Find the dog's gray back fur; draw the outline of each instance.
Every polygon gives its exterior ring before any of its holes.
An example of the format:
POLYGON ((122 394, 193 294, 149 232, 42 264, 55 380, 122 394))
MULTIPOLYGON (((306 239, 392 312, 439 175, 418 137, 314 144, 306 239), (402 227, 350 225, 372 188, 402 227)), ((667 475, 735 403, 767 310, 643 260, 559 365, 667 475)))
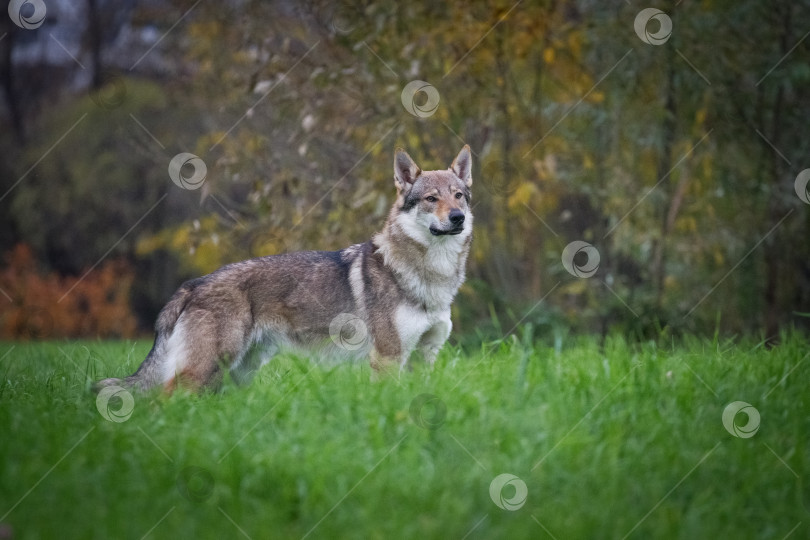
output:
POLYGON ((237 376, 254 370, 281 348, 302 349, 326 356, 344 358, 371 355, 372 366, 379 370, 404 365, 413 349, 420 348, 431 364, 450 331, 449 307, 464 278, 464 270, 471 239, 469 148, 465 146, 448 171, 421 171, 405 153, 399 150, 395 157, 396 202, 382 231, 367 242, 333 252, 308 251, 262 257, 230 264, 206 276, 183 283, 157 317, 155 344, 137 371, 124 379, 104 379, 97 386, 121 384, 143 390, 160 384, 171 390, 179 381, 196 389, 217 384, 224 366, 237 376), (361 338, 342 343, 346 323, 361 338))

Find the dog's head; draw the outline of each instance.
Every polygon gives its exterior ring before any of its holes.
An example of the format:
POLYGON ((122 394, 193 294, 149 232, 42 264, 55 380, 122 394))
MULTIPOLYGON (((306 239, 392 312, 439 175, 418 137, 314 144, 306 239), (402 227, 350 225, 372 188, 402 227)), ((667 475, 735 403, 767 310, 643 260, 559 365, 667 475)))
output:
POLYGON ((422 171, 408 154, 402 149, 396 149, 394 161, 394 179, 397 190, 397 205, 398 221, 408 235, 421 243, 427 244, 440 237, 451 236, 467 237, 471 233, 472 223, 472 215, 470 207, 472 178, 471 173, 471 155, 469 146, 465 145, 448 170, 422 171))

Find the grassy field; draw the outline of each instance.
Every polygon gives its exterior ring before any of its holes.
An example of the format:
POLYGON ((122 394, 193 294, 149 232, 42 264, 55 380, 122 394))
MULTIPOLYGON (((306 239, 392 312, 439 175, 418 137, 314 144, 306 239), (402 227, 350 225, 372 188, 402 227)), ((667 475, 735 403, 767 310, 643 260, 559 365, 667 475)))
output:
POLYGON ((419 367, 397 380, 370 383, 368 366, 350 365, 329 368, 291 357, 274 360, 246 388, 227 383, 222 393, 202 395, 118 395, 101 404, 89 390, 90 379, 125 374, 137 367, 151 345, 146 342, 2 344, 0 355, 0 538, 488 538, 711 538, 810 538, 810 365, 807 338, 792 335, 772 351, 748 341, 722 342, 691 340, 674 345, 630 344, 621 339, 570 338, 554 347, 513 338, 472 352, 445 347, 433 374, 419 367), (751 405, 735 415, 732 407, 724 427, 723 410, 737 400, 751 405))

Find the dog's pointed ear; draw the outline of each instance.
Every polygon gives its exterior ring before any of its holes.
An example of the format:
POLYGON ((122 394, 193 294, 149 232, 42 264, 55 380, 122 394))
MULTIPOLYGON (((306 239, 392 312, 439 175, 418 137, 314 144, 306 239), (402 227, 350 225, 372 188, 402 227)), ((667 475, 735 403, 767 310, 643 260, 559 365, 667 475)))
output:
POLYGON ((469 145, 465 145, 453 162, 451 166, 452 171, 463 181, 464 181, 467 187, 471 187, 472 183, 471 168, 472 163, 471 156, 471 151, 469 145))
POLYGON ((410 188, 422 171, 408 154, 401 148, 397 148, 395 152, 394 163, 394 178, 396 187, 400 190, 405 190, 410 188))

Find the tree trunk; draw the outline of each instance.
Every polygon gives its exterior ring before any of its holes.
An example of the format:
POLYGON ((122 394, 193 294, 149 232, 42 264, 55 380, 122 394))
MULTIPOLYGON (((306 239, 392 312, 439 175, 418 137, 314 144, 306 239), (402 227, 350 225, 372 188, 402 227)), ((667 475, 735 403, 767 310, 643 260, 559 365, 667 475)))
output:
MULTIPOLYGON (((672 167, 672 150, 675 138, 676 118, 677 110, 675 98, 675 70, 671 56, 667 62, 667 81, 665 99, 665 116, 661 127, 662 137, 661 156, 658 163, 657 172, 657 181, 661 181, 670 171, 672 167)), ((659 314, 662 306, 665 276, 666 243, 669 232, 668 219, 669 213, 664 205, 660 212, 660 235, 654 246, 652 266, 653 285, 655 292, 655 309, 659 314)), ((670 201, 669 178, 660 185, 665 201, 670 201)))
POLYGON ((13 130, 18 143, 22 146, 26 140, 25 131, 19 99, 15 86, 15 78, 14 67, 12 63, 12 54, 14 47, 17 30, 9 17, 0 17, 4 20, 0 24, 0 35, 6 35, 0 42, 0 86, 2 86, 13 130))
POLYGON ((102 37, 102 27, 99 15, 97 0, 87 0, 87 10, 88 17, 87 34, 87 42, 91 59, 91 87, 94 91, 100 89, 104 82, 103 79, 101 55, 102 37))
MULTIPOLYGON (((780 289, 779 280, 780 261, 784 250, 779 247, 783 244, 777 240, 781 236, 777 230, 765 242, 765 287, 764 292, 765 314, 765 331, 768 344, 775 344, 778 339, 780 323, 779 294, 780 289)), ((784 84, 779 82, 776 91, 776 95, 774 100, 771 127, 768 137, 772 145, 778 149, 783 146, 781 142, 782 124, 782 113, 784 102, 784 84)), ((782 16, 783 32, 780 39, 780 54, 784 56, 791 46, 791 10, 788 6, 782 16)), ((775 193, 779 191, 783 165, 781 156, 776 152, 771 152, 771 192, 775 193)), ((781 218, 780 197, 770 195, 768 199, 768 223, 775 224, 781 218)))

